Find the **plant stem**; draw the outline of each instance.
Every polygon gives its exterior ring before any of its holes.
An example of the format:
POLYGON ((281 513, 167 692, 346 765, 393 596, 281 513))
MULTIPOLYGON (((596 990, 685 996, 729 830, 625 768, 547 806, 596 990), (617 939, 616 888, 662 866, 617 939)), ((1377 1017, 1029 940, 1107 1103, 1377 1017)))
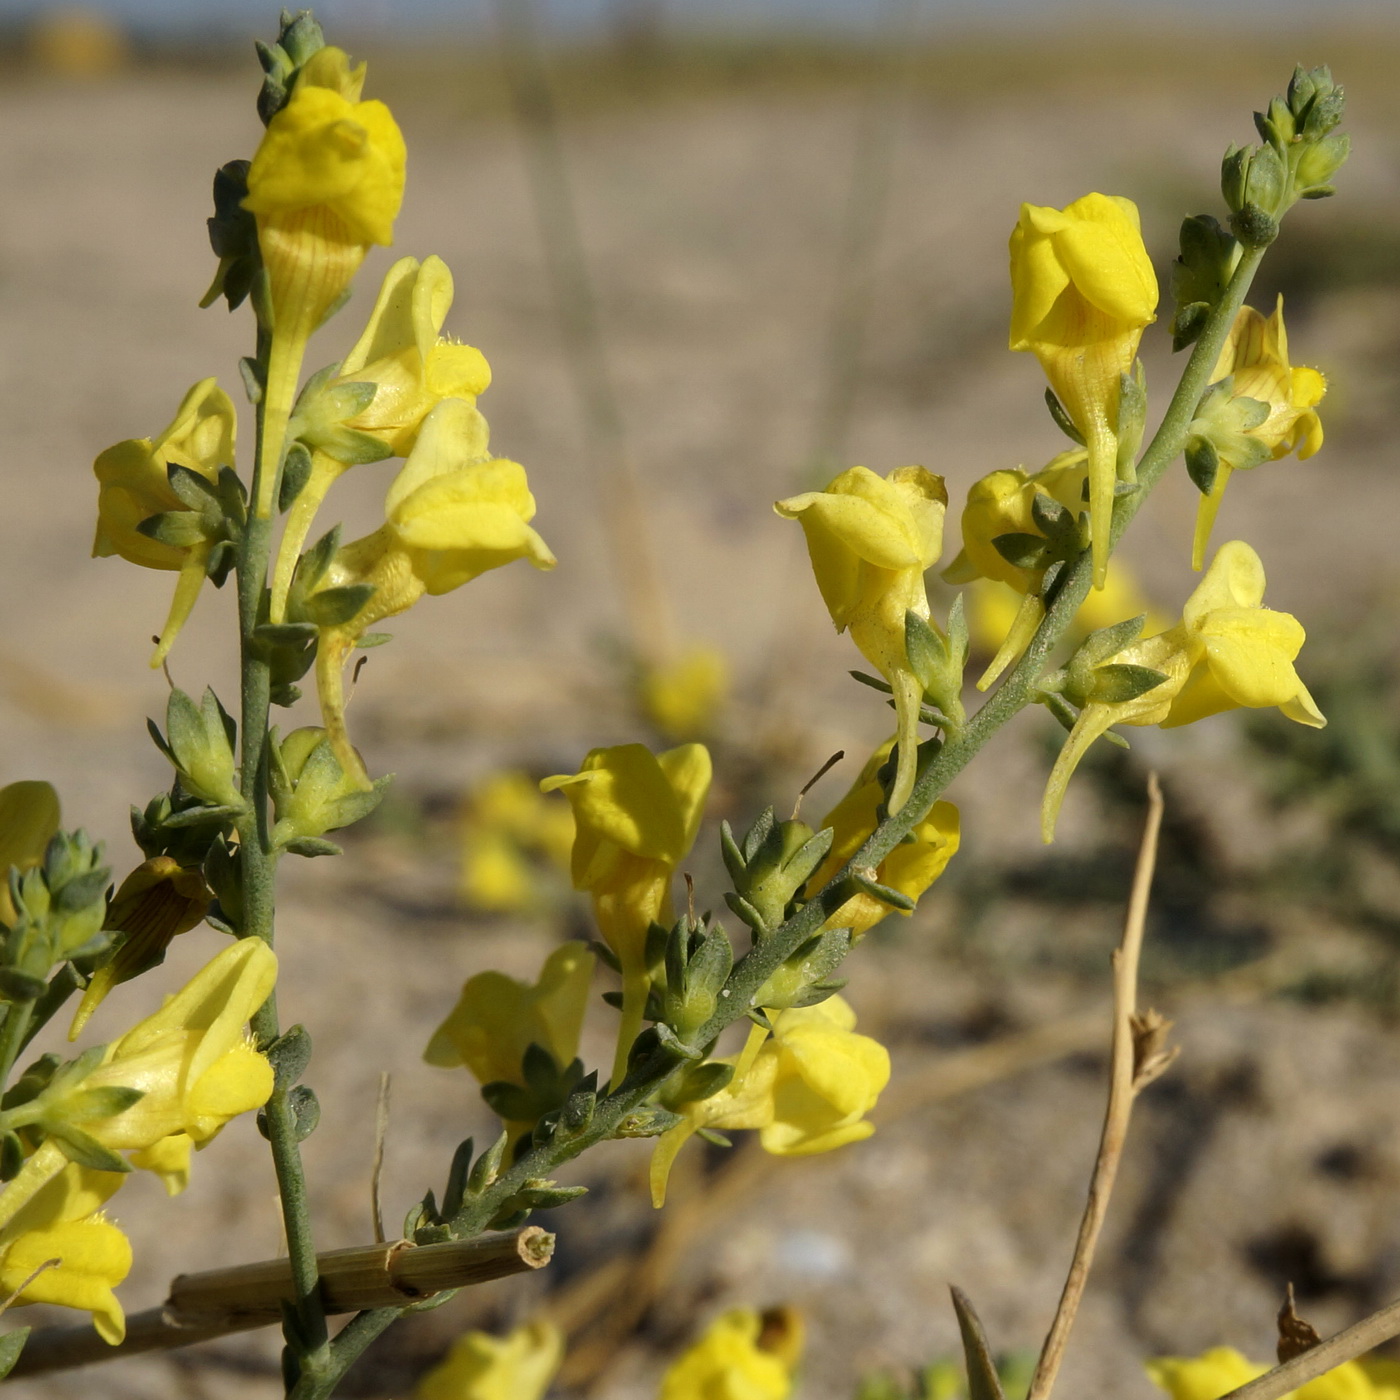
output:
MULTIPOLYGON (((248 810, 238 827, 243 906, 242 936, 260 938, 270 946, 274 941, 276 859, 270 842, 267 753, 271 677, 268 660, 254 633, 263 618, 273 522, 254 511, 249 513, 240 547, 237 568, 242 692, 241 741, 241 788, 248 810)), ((305 1178, 300 1157, 295 1116, 288 1098, 289 1085, 276 1087, 263 1112, 273 1158, 296 1294, 297 1336, 288 1329, 287 1342, 303 1373, 317 1374, 328 1361, 328 1329, 319 1289, 319 1277, 305 1178)), ((261 1047, 269 1044, 280 1035, 275 991, 252 1018, 251 1025, 261 1047)), ((258 502, 263 468, 264 401, 257 404, 257 455, 250 497, 258 502)), ((265 370, 269 362, 270 336, 259 329, 257 359, 265 370)))
POLYGON ((32 1017, 35 1004, 32 1000, 11 1002, 0 1031, 0 1086, 7 1085, 16 1060, 28 1039, 27 1033, 32 1017))
MULTIPOLYGON (((1069 627, 1092 583, 1092 555, 1085 550, 1067 569, 1035 635, 1015 669, 960 732, 922 762, 908 803, 885 820, 827 885, 737 962, 721 994, 720 1008, 690 1039, 697 1056, 705 1052, 727 1026, 748 1013, 763 982, 837 911, 852 892, 850 877, 853 869, 874 868, 922 821, 961 770, 1007 721, 1033 701, 1050 654, 1069 627)), ((1246 248, 1230 283, 1203 330, 1160 425, 1137 467, 1139 489, 1116 500, 1111 539, 1115 546, 1148 495, 1184 447, 1190 425, 1226 337, 1261 261, 1263 248, 1246 248)), ((452 1221, 453 1235, 463 1237, 485 1229, 506 1201, 529 1180, 542 1179, 592 1145, 615 1135, 624 1120, 647 1100, 683 1062, 676 1052, 657 1048, 599 1103, 586 1133, 545 1142, 528 1151, 452 1221)))

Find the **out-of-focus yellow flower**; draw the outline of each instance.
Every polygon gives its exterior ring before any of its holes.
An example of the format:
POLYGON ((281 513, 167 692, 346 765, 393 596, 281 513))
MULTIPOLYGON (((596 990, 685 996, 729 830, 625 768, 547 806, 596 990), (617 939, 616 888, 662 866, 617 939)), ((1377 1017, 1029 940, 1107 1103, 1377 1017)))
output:
POLYGON ((1163 681, 1130 700, 1086 702, 1054 765, 1042 803, 1042 835, 1049 842, 1069 778, 1092 742, 1114 724, 1178 726, 1233 708, 1280 708, 1289 719, 1317 728, 1327 723, 1292 666, 1306 635, 1295 617, 1261 607, 1265 584, 1263 566, 1254 550, 1242 541, 1222 545, 1209 569, 1184 606, 1181 623, 1158 635, 1137 641, 1098 664, 1143 667, 1163 674, 1163 681))
POLYGON ((735 1309, 720 1316, 711 1324, 702 1337, 667 1370, 660 1385, 659 1400, 785 1400, 791 1394, 796 1360, 764 1348, 762 1318, 751 1309, 735 1309))
POLYGON ((876 1129, 866 1118, 890 1078, 889 1053, 874 1039, 854 1032, 855 1014, 843 998, 834 995, 818 1005, 772 1014, 773 1035, 754 1052, 752 1046, 742 1054, 717 1061, 735 1066, 735 1075, 727 1087, 711 1097, 680 1107, 687 1120, 659 1136, 649 1174, 654 1205, 663 1205, 671 1165, 687 1140, 701 1129, 728 1130, 758 1129, 763 1150, 782 1156, 813 1155, 868 1138, 876 1129))
POLYGON ((1114 488, 1118 475, 1120 378, 1131 371, 1143 329, 1154 320, 1159 288, 1140 233, 1137 207, 1125 198, 1090 193, 1060 210, 1024 204, 1009 245, 1013 297, 1010 349, 1033 352, 1088 449, 1091 527, 1096 586, 1102 586, 1106 576, 1114 488))
POLYGON ((125 67, 130 57, 130 43, 116 18, 97 9, 82 5, 54 5, 41 8, 33 17, 26 36, 29 59, 42 71, 69 79, 90 80, 111 74, 125 67))
POLYGON ((172 938, 197 926, 204 918, 214 897, 199 868, 183 868, 170 856, 157 856, 144 862, 128 875, 109 903, 103 928, 123 935, 111 959, 94 973, 70 1026, 69 1040, 77 1039, 87 1021, 112 988, 160 963, 172 938))
POLYGON ((211 377, 193 386, 183 399, 171 424, 153 439, 124 440, 103 451, 93 465, 99 484, 98 522, 92 552, 94 557, 117 555, 143 567, 180 571, 175 595, 151 664, 156 667, 163 661, 193 607, 203 583, 211 542, 197 537, 188 546, 165 543, 141 533, 138 528, 145 519, 169 512, 190 512, 170 485, 168 467, 177 464, 214 483, 222 467, 234 465, 236 415, 232 401, 211 377))
POLYGON ((705 645, 691 645, 675 656, 654 666, 645 667, 638 680, 642 707, 647 717, 664 736, 678 742, 708 737, 712 733, 728 693, 730 678, 728 662, 721 652, 705 645))
POLYGON ((564 1335, 550 1322, 536 1319, 500 1339, 481 1332, 468 1332, 455 1342, 445 1360, 423 1377, 414 1391, 415 1400, 541 1400, 564 1360, 564 1335))
POLYGON ((1195 1358, 1165 1357, 1146 1362, 1145 1368, 1150 1379, 1174 1400, 1214 1400, 1264 1373, 1269 1367, 1251 1362, 1235 1349, 1227 1347, 1216 1347, 1195 1358))
POLYGON ((530 524, 536 505, 520 463, 488 457, 485 419, 464 399, 444 399, 426 416, 413 450, 386 495, 386 523, 372 533, 341 547, 316 585, 318 593, 359 583, 373 585, 374 592, 348 620, 321 627, 315 675, 326 729, 344 773, 367 786, 363 765, 351 746, 344 720, 343 666, 360 637, 374 624, 408 609, 424 595, 447 593, 485 572, 523 558, 539 569, 553 569, 556 559, 530 524))
MULTIPOLYGON (((521 1061, 531 1043, 546 1049, 562 1071, 576 1056, 596 959, 583 942, 568 942, 553 951, 545 961, 538 982, 532 986, 495 971, 478 974, 464 983, 458 1002, 431 1038, 423 1058, 430 1064, 443 1067, 466 1066, 481 1084, 505 1082, 524 1086, 521 1061)), ((528 1126, 508 1123, 507 1128, 528 1126)))
POLYGON ((55 790, 47 781, 21 780, 0 788, 0 921, 12 926, 18 916, 10 896, 6 874, 12 866, 22 873, 40 862, 50 841, 58 831, 61 819, 59 800, 55 790))
MULTIPOLYGON (((421 263, 407 256, 389 268, 365 330, 344 360, 323 401, 333 403, 337 387, 368 382, 376 387, 370 405, 336 425, 380 440, 391 456, 406 456, 412 450, 425 416, 446 397, 473 402, 490 385, 490 369, 481 351, 441 336, 441 329, 453 301, 453 274, 441 259, 432 255, 421 263)), ((311 474, 289 511, 275 566, 270 609, 272 622, 282 622, 293 570, 316 514, 330 488, 350 464, 336 456, 334 444, 313 449, 311 474)), ((316 423, 305 424, 305 434, 316 444, 316 423)))
POLYGON ((8 1295, 23 1287, 15 1304, 46 1303, 91 1312, 98 1335, 113 1346, 125 1337, 125 1316, 113 1290, 129 1273, 133 1259, 130 1244, 123 1232, 103 1215, 100 1208, 123 1183, 123 1174, 93 1171, 68 1163, 0 1230, 0 1294, 8 1295), (31 1278, 42 1265, 57 1262, 31 1278))
MULTIPOLYGON (((1303 461, 1317 452, 1323 444, 1323 430, 1316 408, 1326 393, 1326 378, 1314 368, 1290 366, 1281 294, 1272 315, 1266 318, 1250 306, 1240 308, 1210 379, 1215 384, 1233 375, 1231 397, 1252 399, 1268 407, 1267 418, 1244 434, 1265 452, 1265 460, 1278 460, 1293 452, 1303 461)), ((1212 489, 1200 500, 1193 549, 1193 568, 1201 569, 1219 506, 1233 470, 1255 466, 1254 453, 1232 460, 1229 451, 1221 454, 1212 489)))
POLYGON ((496 913, 525 912, 541 906, 541 870, 530 857, 538 855, 562 870, 568 870, 575 829, 572 811, 565 802, 542 795, 537 784, 519 770, 506 770, 490 775, 467 795, 460 812, 461 864, 458 891, 464 902, 475 909, 496 913))
POLYGON ((892 687, 898 721, 899 767, 888 806, 896 813, 908 799, 916 774, 918 717, 924 688, 912 671, 905 649, 906 612, 912 611, 927 621, 929 610, 923 576, 940 555, 947 496, 942 479, 917 466, 898 468, 885 479, 863 467, 854 467, 836 477, 822 492, 810 492, 774 503, 778 514, 801 522, 817 584, 838 632, 849 628, 853 641, 892 687))
POLYGON ((619 960, 623 982, 623 1008, 613 1083, 620 1083, 630 1048, 640 1028, 650 982, 645 956, 646 935, 653 920, 667 927, 673 920, 671 878, 695 841, 712 775, 710 755, 702 744, 688 744, 654 755, 640 743, 591 750, 577 774, 550 776, 539 785, 546 792, 562 789, 569 799, 577 826, 570 865, 574 887, 591 895, 595 919, 603 938, 619 960))
POLYGON ((365 69, 351 71, 344 51, 328 46, 315 53, 301 69, 290 100, 271 120, 248 171, 248 193, 243 206, 256 216, 260 252, 268 273, 273 334, 264 399, 263 457, 257 515, 270 517, 277 469, 307 339, 349 286, 370 244, 389 244, 403 196, 406 156, 402 134, 383 102, 358 100, 365 69))
MULTIPOLYGON (((958 848, 960 837, 959 813, 955 805, 941 800, 911 832, 912 840, 901 843, 879 864, 875 879, 916 901, 941 874, 958 848)), ((819 890, 847 863, 878 825, 878 809, 884 799, 876 774, 887 761, 893 741, 888 741, 873 753, 849 791, 822 819, 821 828, 832 827, 835 834, 830 852, 808 882, 808 889, 819 890)), ((850 928, 853 938, 861 937, 893 910, 887 905, 863 892, 852 896, 826 922, 826 928, 850 928)), ((911 911, 899 910, 907 917, 911 911)))
MULTIPOLYGON (((1145 1368, 1150 1379, 1174 1400, 1214 1400, 1265 1373, 1271 1367, 1250 1361, 1231 1347, 1216 1347, 1195 1358, 1166 1357, 1147 1362, 1145 1368)), ((1348 1361, 1286 1395, 1283 1400, 1394 1400, 1400 1393, 1386 1364, 1366 1357, 1358 1361, 1348 1361)))

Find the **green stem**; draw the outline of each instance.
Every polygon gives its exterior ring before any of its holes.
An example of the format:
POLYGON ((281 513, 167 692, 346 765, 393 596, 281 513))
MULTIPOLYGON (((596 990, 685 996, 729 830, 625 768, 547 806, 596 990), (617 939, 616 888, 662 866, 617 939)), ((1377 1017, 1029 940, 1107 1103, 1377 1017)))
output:
MULTIPOLYGON (((960 731, 922 762, 908 803, 885 820, 827 885, 737 962, 721 996, 720 1008, 690 1039, 697 1054, 705 1052, 727 1026, 746 1014, 763 984, 851 895, 850 873, 857 868, 874 868, 921 822, 957 775, 1004 724, 1034 700, 1050 654, 1070 626, 1092 583, 1093 553, 1085 550, 1066 570, 1041 623, 1015 670, 960 731)), ((563 1141, 548 1141, 530 1149, 452 1221, 453 1234, 463 1238, 484 1230, 508 1199, 532 1179, 547 1179, 558 1167, 589 1147, 614 1135, 625 1118, 649 1099, 686 1060, 660 1046, 597 1106, 587 1132, 563 1141)), ((1115 546, 1148 495, 1184 447, 1189 427, 1226 337, 1262 258, 1263 248, 1246 248, 1237 270, 1196 345, 1159 428, 1138 465, 1138 489, 1115 502, 1111 539, 1115 546)))
POLYGON ((32 1019, 35 1003, 31 1001, 11 1003, 0 1031, 0 1086, 7 1085, 16 1060, 29 1038, 27 1032, 32 1019))
POLYGON ((388 1307, 361 1311, 338 1333, 331 1346, 329 1361, 317 1376, 304 1375, 289 1393, 288 1400, 323 1400, 330 1395, 339 1381, 373 1342, 404 1314, 407 1308, 388 1307))
MULTIPOLYGON (((241 788, 247 802, 247 813, 238 828, 244 918, 241 936, 260 938, 270 946, 274 943, 276 857, 270 837, 267 756, 271 678, 268 660, 254 633, 264 616, 273 522, 253 511, 246 522, 237 565, 242 689, 241 788)), ((277 1087, 263 1110, 278 1184, 296 1298, 297 1330, 286 1332, 288 1348, 296 1355, 302 1375, 319 1375, 329 1361, 328 1332, 322 1299, 307 1189, 298 1144, 296 1121, 286 1086, 277 1087)), ((275 992, 253 1016, 251 1026, 262 1047, 274 1042, 280 1034, 275 992)), ((259 501, 264 467, 264 402, 258 403, 256 457, 250 496, 259 501)), ((268 366, 270 337, 259 330, 258 363, 268 366)))

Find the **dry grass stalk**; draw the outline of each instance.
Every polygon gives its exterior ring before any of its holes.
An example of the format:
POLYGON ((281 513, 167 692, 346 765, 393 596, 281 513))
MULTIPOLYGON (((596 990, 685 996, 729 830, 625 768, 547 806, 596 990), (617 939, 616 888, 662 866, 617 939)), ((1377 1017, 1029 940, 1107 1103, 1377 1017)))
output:
POLYGON ((1110 1085, 1103 1129, 1072 1261, 1057 1310, 1032 1378, 1027 1400, 1045 1400, 1053 1387, 1088 1278, 1126 1140, 1133 1104, 1138 1093, 1167 1068, 1176 1053, 1165 1047, 1165 1034, 1170 1025, 1152 1010, 1139 1015, 1136 1002, 1138 969, 1163 808, 1159 784, 1154 772, 1148 779, 1149 807, 1137 863, 1122 942, 1113 955, 1114 1003, 1110 1085))
MULTIPOLYGON (((29 1339, 11 1376, 35 1375, 154 1350, 165 1350, 282 1322, 282 1303, 294 1299, 290 1262, 286 1257, 242 1266, 176 1277, 165 1305, 128 1317, 126 1340, 116 1347, 106 1345, 89 1325, 37 1330, 29 1339)), ((422 1246, 403 1241, 331 1251, 317 1255, 321 1287, 327 1314, 409 1305, 443 1291, 474 1285, 543 1267, 553 1255, 554 1235, 531 1225, 517 1231, 422 1246)))

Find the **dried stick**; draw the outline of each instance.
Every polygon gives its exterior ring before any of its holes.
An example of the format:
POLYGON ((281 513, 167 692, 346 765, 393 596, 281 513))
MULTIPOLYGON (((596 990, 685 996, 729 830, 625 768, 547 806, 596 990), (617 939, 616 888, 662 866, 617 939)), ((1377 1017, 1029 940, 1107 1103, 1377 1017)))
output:
POLYGON ((1277 1400, 1347 1361, 1357 1358, 1382 1343, 1400 1334, 1400 1301, 1396 1301, 1248 1383, 1229 1392, 1220 1400, 1277 1400))
MULTIPOLYGON (((116 1346, 106 1345, 90 1326, 55 1327, 32 1333, 11 1376, 33 1375, 156 1350, 169 1349, 281 1322, 284 1303, 294 1298, 290 1259, 285 1257, 232 1268, 176 1277, 164 1305, 129 1317, 125 1341, 116 1346)), ((408 1305, 445 1290, 486 1282, 545 1266, 553 1255, 554 1236, 534 1225, 517 1231, 422 1246, 403 1241, 325 1252, 317 1256, 324 1310, 329 1314, 408 1305)))
POLYGON ((1110 1085, 1103 1129, 1074 1253, 1057 1311, 1043 1346, 1026 1400, 1045 1400, 1053 1386, 1086 1285, 1124 1147, 1134 1101, 1139 1090, 1164 1070, 1173 1055, 1160 1049, 1165 1023, 1153 1015, 1139 1019, 1136 1006, 1137 976, 1151 883, 1154 873, 1163 803, 1155 772, 1148 779, 1149 805, 1121 944, 1113 954, 1114 1002, 1110 1085))

